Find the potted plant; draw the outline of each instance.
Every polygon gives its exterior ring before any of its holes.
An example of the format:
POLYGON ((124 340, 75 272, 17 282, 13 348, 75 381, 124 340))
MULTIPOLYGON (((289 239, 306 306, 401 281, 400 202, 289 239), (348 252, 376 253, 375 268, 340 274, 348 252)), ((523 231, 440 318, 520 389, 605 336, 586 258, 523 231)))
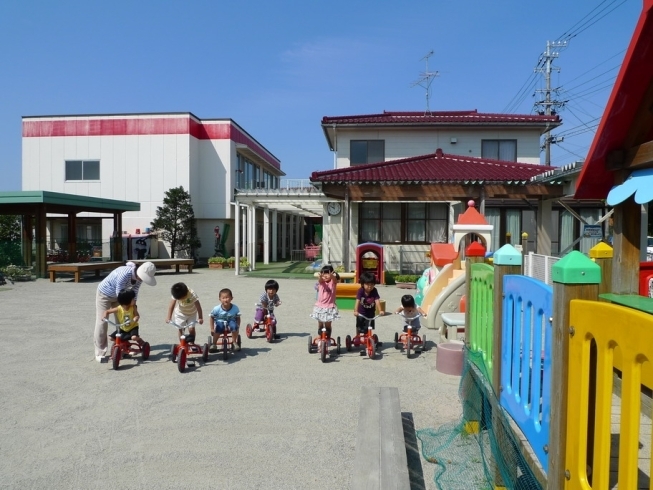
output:
POLYGON ((419 279, 419 275, 412 275, 396 275, 394 278, 395 284, 398 288, 407 289, 416 289, 416 281, 419 279))
POLYGON ((234 268, 235 264, 235 257, 231 256, 232 257, 227 258, 226 264, 225 264, 227 268, 234 268))
POLYGON ((241 269, 245 270, 249 270, 250 264, 250 263, 246 257, 240 257, 239 264, 241 269))
POLYGON ((220 269, 224 268, 224 266, 227 260, 223 257, 210 257, 208 260, 208 264, 210 269, 220 269))

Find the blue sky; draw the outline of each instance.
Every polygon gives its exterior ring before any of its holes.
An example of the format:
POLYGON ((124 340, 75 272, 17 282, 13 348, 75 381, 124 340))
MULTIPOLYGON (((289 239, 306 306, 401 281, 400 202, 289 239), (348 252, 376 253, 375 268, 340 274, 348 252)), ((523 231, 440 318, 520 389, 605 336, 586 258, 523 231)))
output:
POLYGON ((343 1, 317 2, 288 0, 266 1, 240 0, 133 1, 117 0, 111 2, 8 0, 0 3, 0 171, 0 191, 21 189, 21 117, 39 115, 174 112, 191 112, 201 118, 232 118, 278 158, 288 178, 308 178, 312 171, 332 168, 333 160, 320 126, 321 117, 425 109, 425 90, 412 85, 426 68, 422 58, 433 49, 428 70, 440 72, 431 85, 431 111, 476 109, 480 112, 532 113, 534 89, 543 87, 543 79, 531 75, 547 42, 576 34, 560 53, 552 85, 565 89, 558 98, 570 101, 561 112, 564 124, 557 132, 566 134, 565 141, 553 149, 552 164, 561 165, 585 157, 642 7, 642 0, 513 0, 343 1))

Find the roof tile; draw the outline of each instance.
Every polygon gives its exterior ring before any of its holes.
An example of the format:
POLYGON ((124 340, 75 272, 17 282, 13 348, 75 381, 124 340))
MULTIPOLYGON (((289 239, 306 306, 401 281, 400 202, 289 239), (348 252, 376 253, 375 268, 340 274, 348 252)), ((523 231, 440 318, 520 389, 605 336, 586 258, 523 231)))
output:
POLYGON ((527 182, 534 176, 555 169, 553 167, 536 164, 529 164, 447 154, 438 149, 434 154, 413 157, 385 162, 354 166, 325 171, 313 172, 311 176, 311 181, 329 183, 382 182, 447 183, 474 182, 527 182))
POLYGON ((381 114, 338 116, 333 117, 325 116, 322 120, 322 125, 341 124, 452 124, 458 123, 465 124, 498 123, 515 124, 536 123, 540 124, 551 123, 561 123, 558 115, 552 116, 528 114, 512 114, 480 113, 476 110, 468 110, 466 111, 436 111, 426 114, 422 112, 397 112, 385 111, 381 114))

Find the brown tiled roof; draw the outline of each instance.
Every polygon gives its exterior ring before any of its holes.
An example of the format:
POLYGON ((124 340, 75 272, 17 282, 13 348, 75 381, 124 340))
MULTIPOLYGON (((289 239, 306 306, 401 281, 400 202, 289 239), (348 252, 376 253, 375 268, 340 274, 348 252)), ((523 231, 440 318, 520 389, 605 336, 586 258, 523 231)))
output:
POLYGON ((522 184, 528 183, 532 177, 551 170, 555 167, 541 165, 510 162, 483 158, 468 157, 443 153, 440 148, 434 154, 419 156, 373 164, 359 165, 327 171, 313 172, 310 181, 315 182, 345 184, 362 183, 400 183, 405 184, 444 183, 491 183, 496 182, 522 184))
POLYGON ((511 114, 480 113, 476 110, 468 110, 466 111, 434 111, 427 114, 423 112, 397 112, 385 111, 381 114, 342 116, 331 117, 325 116, 322 120, 322 125, 338 124, 343 125, 361 125, 366 124, 375 125, 382 124, 387 125, 444 124, 448 125, 465 124, 513 124, 517 125, 524 124, 540 124, 553 123, 557 126, 560 122, 559 116, 511 114))

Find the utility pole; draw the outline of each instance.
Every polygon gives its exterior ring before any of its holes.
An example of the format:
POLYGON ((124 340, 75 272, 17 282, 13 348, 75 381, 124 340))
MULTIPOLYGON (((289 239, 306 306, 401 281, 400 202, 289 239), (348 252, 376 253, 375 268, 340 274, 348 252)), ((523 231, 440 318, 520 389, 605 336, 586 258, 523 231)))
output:
MULTIPOLYGON (((546 51, 541 55, 538 65, 534 70, 535 72, 544 73, 545 81, 545 88, 536 90, 536 92, 544 93, 544 99, 535 103, 537 112, 541 115, 556 115, 558 107, 563 107, 567 101, 553 100, 551 96, 551 92, 557 92, 558 88, 551 89, 551 71, 560 71, 560 68, 553 66, 553 60, 558 57, 559 53, 556 49, 561 49, 567 47, 567 41, 555 41, 553 42, 547 41, 546 51)), ((550 151, 550 147, 552 143, 562 142, 564 138, 559 139, 551 136, 549 129, 545 134, 545 138, 543 147, 545 150, 545 164, 550 165, 551 160, 550 151)))
POLYGON ((421 60, 425 60, 426 68, 424 72, 420 73, 420 78, 416 81, 412 83, 411 87, 418 85, 426 89, 426 106, 425 115, 431 115, 429 100, 430 100, 430 86, 432 82, 435 77, 439 76, 438 71, 430 72, 428 66, 428 61, 429 57, 433 55, 434 51, 432 50, 424 56, 421 60))

